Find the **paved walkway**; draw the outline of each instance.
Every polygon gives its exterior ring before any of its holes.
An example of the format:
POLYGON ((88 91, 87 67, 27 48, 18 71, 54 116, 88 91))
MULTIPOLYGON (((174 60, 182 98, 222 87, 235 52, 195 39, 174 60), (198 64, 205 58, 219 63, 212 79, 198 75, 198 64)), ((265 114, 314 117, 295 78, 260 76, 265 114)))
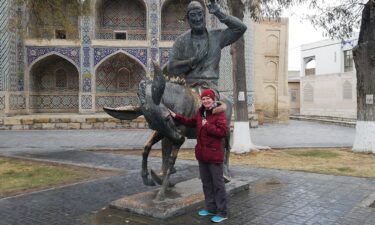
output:
MULTIPOLYGON (((90 131, 12 131, 0 132, 0 154, 4 154, 27 158, 85 166, 122 170, 121 174, 114 176, 24 195, 0 199, 0 225, 106 225, 135 224, 133 225, 160 224, 171 225, 211 224, 208 218, 202 218, 196 215, 196 209, 192 209, 184 215, 166 220, 156 220, 105 208, 110 202, 123 196, 145 191, 156 187, 144 187, 139 176, 140 157, 119 155, 80 150, 95 148, 139 148, 150 133, 142 130, 100 130, 90 131)), ((240 225, 296 225, 301 224, 310 225, 314 224, 329 225, 375 225, 375 208, 368 207, 370 200, 375 201, 375 179, 370 179, 256 168, 240 166, 231 168, 232 176, 250 176, 257 179, 251 186, 251 190, 229 197, 229 219, 221 224, 240 225)), ((256 144, 278 147, 302 146, 310 144, 314 146, 350 146, 353 141, 354 129, 296 121, 292 121, 290 125, 268 125, 251 131, 253 140, 256 144), (305 137, 316 133, 315 138, 305 137), (292 126, 300 131, 291 131, 292 126), (325 140, 325 134, 331 137, 325 140)), ((176 182, 196 177, 198 173, 196 161, 177 160, 177 172, 172 178, 176 182)), ((155 169, 160 168, 160 158, 150 158, 150 166, 155 169)))
MULTIPOLYGON (((89 149, 126 149, 141 148, 151 133, 149 129, 121 129, 117 130, 44 130, 22 131, 8 131, 0 130, 0 152, 24 151, 28 152, 72 150, 89 149)), ((312 122, 298 121, 291 120, 289 124, 268 124, 251 130, 252 141, 257 145, 264 145, 276 148, 295 147, 343 147, 352 146, 354 140, 355 128, 343 127, 334 125, 322 124, 312 122)), ((186 148, 193 148, 195 144, 195 140, 188 140, 183 147, 186 148)), ((160 148, 160 144, 154 147, 160 148)))

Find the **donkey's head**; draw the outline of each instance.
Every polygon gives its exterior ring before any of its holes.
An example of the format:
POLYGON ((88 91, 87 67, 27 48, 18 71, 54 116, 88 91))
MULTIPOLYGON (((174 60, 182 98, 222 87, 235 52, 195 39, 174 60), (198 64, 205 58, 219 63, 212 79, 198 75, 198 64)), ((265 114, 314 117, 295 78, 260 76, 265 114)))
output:
POLYGON ((140 99, 142 113, 147 121, 151 129, 153 129, 157 131, 163 135, 176 144, 179 144, 183 142, 184 138, 170 114, 168 108, 163 101, 163 95, 174 95, 173 89, 169 89, 167 83, 160 67, 157 63, 153 62, 155 71, 154 77, 152 81, 145 81, 140 83, 138 95, 140 99))

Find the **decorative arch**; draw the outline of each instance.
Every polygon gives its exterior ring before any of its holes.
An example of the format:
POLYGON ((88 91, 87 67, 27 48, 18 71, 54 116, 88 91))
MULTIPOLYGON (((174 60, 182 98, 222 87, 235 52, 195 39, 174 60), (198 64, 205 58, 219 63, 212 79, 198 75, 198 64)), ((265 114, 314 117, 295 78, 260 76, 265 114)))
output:
MULTIPOLYGON (((29 59, 29 64, 28 68, 31 70, 35 64, 37 64, 39 62, 44 60, 44 59, 54 55, 62 58, 74 65, 78 71, 80 70, 80 66, 77 64, 77 60, 74 60, 69 57, 66 56, 66 55, 56 51, 51 51, 32 60, 29 59)), ((79 58, 78 60, 78 64, 79 62, 79 58)))
POLYGON ((51 55, 41 58, 30 66, 29 77, 28 75, 29 86, 30 110, 36 113, 40 112, 44 113, 61 112, 65 113, 68 112, 78 112, 78 105, 79 99, 78 95, 79 89, 79 70, 72 62, 64 57, 57 54, 51 54, 51 55), (57 76, 62 74, 56 72, 62 69, 64 70, 66 85, 58 85, 59 83, 57 76))
POLYGON ((278 54, 279 50, 279 37, 275 36, 277 35, 270 34, 272 35, 267 36, 267 52, 273 54, 278 54))
POLYGON ((131 50, 125 49, 106 49, 109 51, 103 53, 103 51, 101 51, 98 49, 94 49, 94 55, 98 55, 100 52, 100 55, 104 54, 108 54, 106 56, 99 59, 98 60, 95 56, 95 66, 94 68, 95 74, 98 67, 107 60, 115 55, 120 54, 124 54, 130 58, 134 60, 141 65, 144 70, 147 71, 146 64, 145 64, 147 60, 147 52, 145 52, 145 57, 142 57, 142 61, 138 58, 128 52, 132 52, 134 54, 138 55, 140 54, 134 51, 136 50, 129 49, 131 50))
POLYGON ((96 92, 99 93, 114 93, 135 92, 138 84, 142 78, 146 76, 146 70, 144 66, 135 59, 124 52, 120 51, 106 58, 95 70, 96 78, 96 92), (127 79, 129 83, 126 85, 119 85, 119 80, 125 81, 127 79), (121 75, 125 75, 124 71, 128 73, 128 78, 122 78, 121 75))
POLYGON ((96 12, 96 25, 97 29, 96 36, 97 39, 116 39, 116 33, 126 33, 126 40, 147 40, 148 14, 147 3, 143 0, 101 0, 96 2, 95 8, 96 12))
POLYGON ((264 114, 265 118, 269 120, 273 120, 276 119, 277 115, 277 88, 273 85, 269 85, 264 88, 264 114))
POLYGON ((315 56, 310 57, 304 58, 304 71, 306 76, 311 75, 315 75, 316 73, 316 63, 315 56))
POLYGON ((268 61, 266 64, 266 74, 264 78, 265 81, 269 81, 273 82, 277 81, 278 70, 278 66, 277 62, 273 61, 268 61))
MULTIPOLYGON (((161 40, 172 41, 176 39, 180 35, 190 29, 190 27, 186 18, 186 9, 191 0, 165 0, 161 5, 161 40)), ((198 0, 204 7, 204 1, 198 0)))

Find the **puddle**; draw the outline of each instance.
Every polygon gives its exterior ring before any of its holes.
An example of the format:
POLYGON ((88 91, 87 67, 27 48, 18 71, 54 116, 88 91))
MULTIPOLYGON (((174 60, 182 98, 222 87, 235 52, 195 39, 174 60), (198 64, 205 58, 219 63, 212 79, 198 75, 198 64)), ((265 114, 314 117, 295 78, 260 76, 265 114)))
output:
POLYGON ((255 184, 251 189, 258 194, 264 194, 270 192, 271 192, 276 188, 281 186, 282 185, 280 181, 279 180, 275 178, 270 178, 272 179, 263 180, 255 183, 255 184))

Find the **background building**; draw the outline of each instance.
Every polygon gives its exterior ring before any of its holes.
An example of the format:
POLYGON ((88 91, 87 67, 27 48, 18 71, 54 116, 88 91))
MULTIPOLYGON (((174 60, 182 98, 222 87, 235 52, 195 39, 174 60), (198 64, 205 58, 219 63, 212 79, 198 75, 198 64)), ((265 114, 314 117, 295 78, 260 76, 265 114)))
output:
POLYGON ((342 42, 338 40, 325 40, 308 44, 302 46, 301 51, 302 64, 301 69, 301 115, 324 116, 350 118, 356 118, 356 73, 354 65, 352 50, 357 43, 358 36, 357 36, 342 42))
MULTIPOLYGON (((190 28, 185 18, 185 10, 190 0, 92 0, 90 16, 70 17, 78 26, 71 30, 65 30, 51 17, 40 21, 30 15, 31 25, 25 34, 19 35, 15 30, 5 31, 10 18, 20 13, 29 13, 13 6, 13 0, 0 1, 0 38, 1 42, 0 63, 0 116, 42 113, 72 113, 89 114, 101 112, 103 106, 114 107, 137 104, 136 90, 138 82, 145 76, 151 76, 151 60, 156 60, 163 66, 168 60, 171 48, 176 37, 190 28), (42 30, 37 27, 42 25, 42 30)), ((256 110, 263 116, 271 120, 287 120, 287 78, 286 74, 287 56, 287 20, 283 20, 279 23, 266 21, 259 24, 251 22, 248 15, 245 20, 249 29, 245 34, 249 108, 251 113, 256 110)), ((233 88, 230 47, 223 49, 221 65, 220 86, 221 91, 232 96, 233 88)), ((209 28, 224 27, 215 17, 206 12, 206 23, 209 28)))
POLYGON ((290 109, 290 115, 296 115, 300 114, 300 71, 288 71, 288 89, 289 93, 290 109))

